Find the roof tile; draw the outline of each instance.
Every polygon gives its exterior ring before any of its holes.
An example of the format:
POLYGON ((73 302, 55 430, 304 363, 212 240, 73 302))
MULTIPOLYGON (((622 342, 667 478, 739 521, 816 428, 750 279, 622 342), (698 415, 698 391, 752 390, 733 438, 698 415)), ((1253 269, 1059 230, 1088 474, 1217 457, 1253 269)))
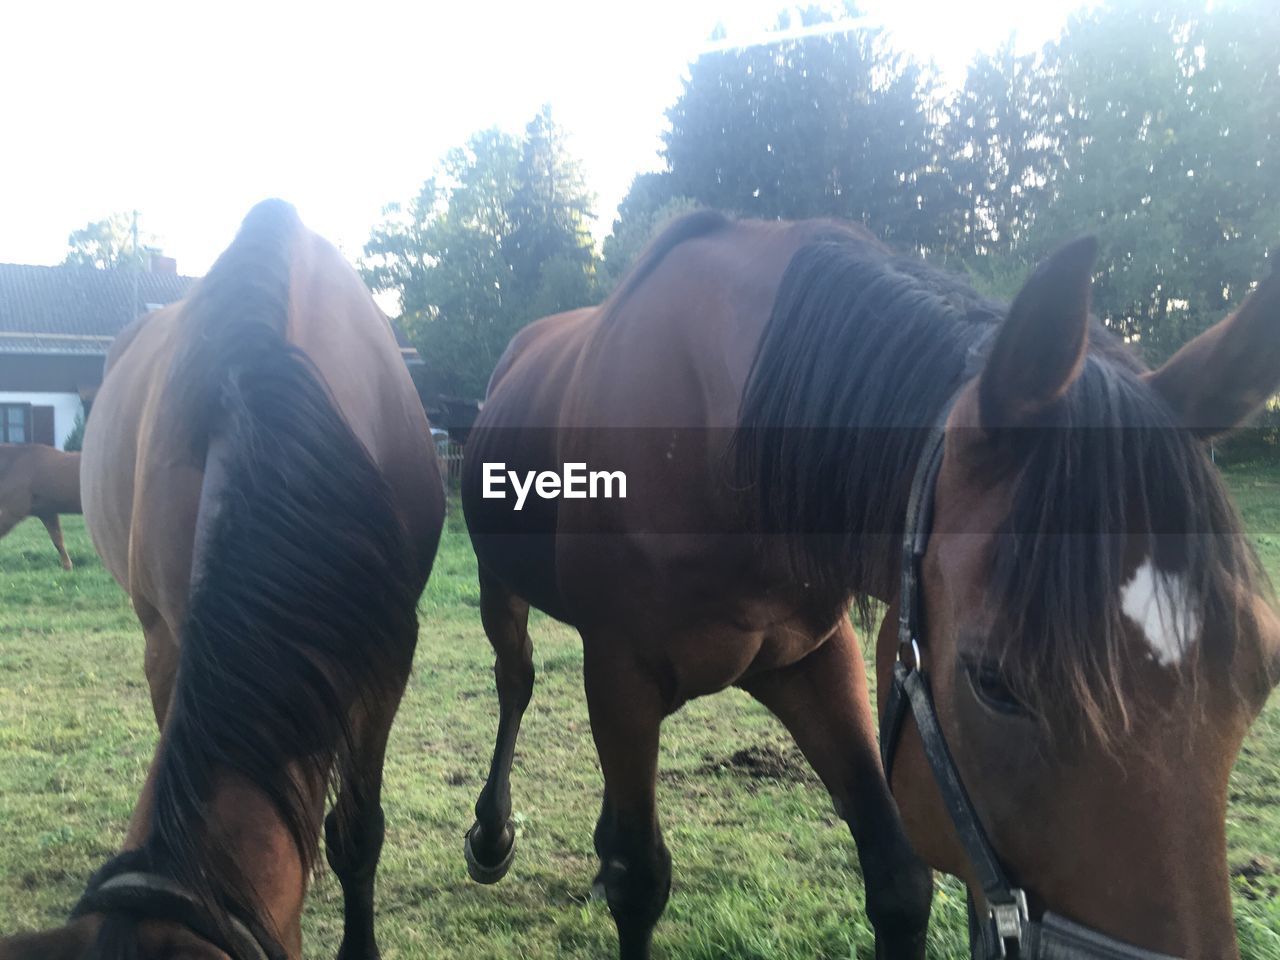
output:
POLYGON ((162 305, 181 299, 195 282, 195 278, 162 273, 138 272, 135 303, 135 274, 129 271, 96 269, 92 267, 0 264, 0 353, 29 352, 88 352, 97 341, 97 351, 104 352, 109 338, 113 338, 136 316, 147 311, 149 305, 162 305), (43 349, 31 350, 37 340, 43 349))

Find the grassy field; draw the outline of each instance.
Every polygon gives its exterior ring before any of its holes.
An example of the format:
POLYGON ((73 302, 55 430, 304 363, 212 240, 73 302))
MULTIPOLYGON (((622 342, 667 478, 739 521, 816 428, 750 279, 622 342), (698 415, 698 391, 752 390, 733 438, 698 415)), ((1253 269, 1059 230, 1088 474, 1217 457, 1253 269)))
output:
MULTIPOLYGON (((389 825, 377 899, 385 958, 609 957, 616 945, 608 908, 585 897, 595 867, 590 835, 599 803, 600 781, 581 691, 581 651, 574 632, 536 614, 532 626, 539 683, 522 734, 512 788, 522 839, 513 872, 497 887, 478 887, 466 878, 461 843, 488 760, 497 717, 490 653, 479 623, 473 556, 455 514, 422 605, 422 633, 415 671, 391 741, 385 798, 389 825)), ((38 521, 27 521, 0 545, 0 934, 50 925, 64 918, 90 872, 115 850, 154 746, 155 734, 142 672, 141 634, 126 600, 95 558, 79 517, 64 520, 75 571, 63 573, 38 521)), ((675 869, 672 899, 655 938, 656 955, 671 958, 847 958, 871 955, 852 840, 775 722, 743 694, 729 692, 692 704, 664 726, 660 806, 675 869)), ((1251 733, 1233 778, 1228 828, 1238 930, 1245 958, 1280 960, 1280 698, 1279 694, 1251 733)), ((1238 468, 1228 474, 1273 578, 1280 583, 1280 474, 1238 468)), ((305 917, 307 954, 333 957, 342 923, 338 884, 327 874, 319 880, 305 917)), ((957 958, 964 953, 963 892, 946 879, 935 897, 932 956, 957 958)))

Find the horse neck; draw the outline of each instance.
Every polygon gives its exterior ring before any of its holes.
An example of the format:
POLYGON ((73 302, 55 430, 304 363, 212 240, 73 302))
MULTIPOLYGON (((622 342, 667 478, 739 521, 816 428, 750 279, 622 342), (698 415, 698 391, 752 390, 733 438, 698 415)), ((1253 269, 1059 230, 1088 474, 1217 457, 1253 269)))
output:
MULTIPOLYGON (((216 850, 233 864, 245 887, 236 893, 250 893, 256 901, 260 919, 292 958, 301 954, 300 919, 309 876, 302 863, 290 833, 274 804, 262 790, 235 773, 219 771, 214 774, 214 788, 203 821, 188 828, 200 837, 200 846, 216 850)), ((145 848, 153 837, 155 761, 153 763, 127 831, 123 850, 145 848)), ((324 796, 322 788, 307 788, 307 792, 313 796, 318 824, 324 796)))
POLYGON ((850 430, 856 435, 854 450, 848 452, 850 462, 844 496, 860 529, 871 533, 858 544, 865 558, 856 567, 862 572, 853 585, 856 594, 869 595, 886 602, 896 596, 900 571, 903 534, 912 485, 930 435, 964 384, 968 376, 956 377, 957 356, 927 357, 885 357, 884 362, 891 366, 906 363, 911 367, 893 394, 849 411, 850 430), (918 390, 923 383, 942 389, 918 390))
MULTIPOLYGON (((301 951, 299 925, 308 877, 290 834, 273 802, 259 789, 236 775, 224 774, 217 777, 213 801, 210 805, 209 840, 227 851, 259 900, 263 918, 291 956, 299 956, 301 951)), ((312 790, 315 800, 317 825, 323 800, 323 790, 312 790)))
POLYGON ((797 252, 782 280, 743 396, 738 464, 744 483, 753 487, 771 530, 820 534, 793 548, 789 574, 810 585, 818 597, 855 594, 887 599, 894 593, 898 555, 911 481, 929 431, 963 381, 968 358, 993 325, 999 310, 913 262, 893 263, 883 253, 860 244, 819 243, 797 252))

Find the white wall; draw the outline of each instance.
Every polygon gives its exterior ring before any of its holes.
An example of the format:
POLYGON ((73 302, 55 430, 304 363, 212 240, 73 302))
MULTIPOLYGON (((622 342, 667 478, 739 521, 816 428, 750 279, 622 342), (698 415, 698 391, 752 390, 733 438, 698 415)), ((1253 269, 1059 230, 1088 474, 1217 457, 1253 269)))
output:
POLYGON ((0 403, 26 403, 34 405, 52 406, 54 410, 54 437, 56 446, 61 450, 64 441, 73 428, 77 416, 83 409, 78 393, 11 392, 0 391, 0 403))

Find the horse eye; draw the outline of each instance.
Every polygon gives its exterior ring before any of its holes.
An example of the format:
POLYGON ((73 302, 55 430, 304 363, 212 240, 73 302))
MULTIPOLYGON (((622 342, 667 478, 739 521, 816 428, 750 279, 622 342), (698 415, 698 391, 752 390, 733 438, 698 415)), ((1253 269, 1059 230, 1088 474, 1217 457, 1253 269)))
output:
POLYGON ((966 662, 963 667, 974 695, 985 705, 991 709, 1009 715, 1026 715, 1027 710, 1010 689, 999 670, 990 664, 979 662, 966 662))

